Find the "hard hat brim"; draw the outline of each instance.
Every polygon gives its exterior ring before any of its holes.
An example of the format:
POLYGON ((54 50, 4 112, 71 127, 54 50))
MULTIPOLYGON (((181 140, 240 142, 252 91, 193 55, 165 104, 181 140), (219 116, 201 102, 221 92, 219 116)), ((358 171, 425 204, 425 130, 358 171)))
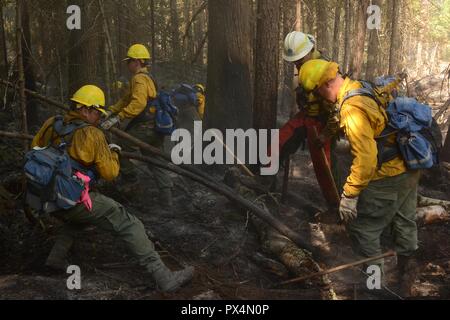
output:
POLYGON ((313 43, 309 43, 302 52, 296 55, 292 56, 287 56, 284 52, 283 55, 283 59, 287 62, 295 62, 302 59, 308 55, 314 48, 314 44, 313 43))

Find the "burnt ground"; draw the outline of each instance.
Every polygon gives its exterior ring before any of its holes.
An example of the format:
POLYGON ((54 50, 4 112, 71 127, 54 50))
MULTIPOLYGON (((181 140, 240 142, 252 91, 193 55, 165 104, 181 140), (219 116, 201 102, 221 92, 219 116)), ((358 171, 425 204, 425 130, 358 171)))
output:
MULTIPOLYGON (((136 264, 127 253, 123 244, 112 236, 95 229, 88 229, 79 235, 70 256, 70 263, 80 266, 82 274, 82 290, 70 292, 66 287, 67 274, 52 275, 42 266, 52 246, 60 222, 49 217, 43 217, 44 228, 40 225, 31 225, 21 208, 20 177, 20 153, 11 152, 12 145, 7 146, 2 143, 1 180, 4 188, 0 199, 0 299, 234 299, 321 299, 318 288, 302 284, 285 287, 274 287, 278 282, 291 278, 286 272, 273 272, 273 265, 283 268, 269 254, 262 251, 256 232, 248 221, 247 214, 222 197, 189 180, 173 176, 176 184, 176 208, 171 212, 164 211, 157 202, 157 190, 150 173, 140 165, 140 177, 141 187, 129 194, 121 193, 116 185, 104 184, 99 186, 99 190, 120 202, 142 220, 165 262, 173 269, 179 269, 185 264, 196 266, 196 275, 192 283, 175 294, 162 294, 157 292, 152 281, 136 264)), ((293 199, 278 212, 285 222, 295 230, 330 248, 329 255, 320 259, 323 268, 329 268, 354 260, 344 228, 335 223, 335 218, 328 213, 319 226, 323 232, 312 231, 316 213, 326 210, 314 176, 308 154, 300 151, 294 159, 290 188, 297 193, 301 201, 293 199)), ((429 299, 450 299, 450 230, 448 221, 419 227, 422 272, 416 285, 416 298, 429 299)), ((355 271, 346 271, 330 276, 339 299, 397 299, 395 286, 387 285, 393 292, 377 295, 355 292, 353 287, 355 271)), ((425 177, 421 189, 424 195, 450 200, 448 180, 425 177)), ((393 277, 392 267, 394 262, 391 258, 387 263, 388 276, 393 277)), ((211 175, 220 180, 222 175, 210 170, 211 175)))

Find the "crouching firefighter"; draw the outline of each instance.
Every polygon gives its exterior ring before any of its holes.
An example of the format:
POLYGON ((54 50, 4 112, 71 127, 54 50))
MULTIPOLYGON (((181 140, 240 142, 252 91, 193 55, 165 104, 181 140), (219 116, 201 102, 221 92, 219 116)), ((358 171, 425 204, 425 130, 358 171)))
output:
MULTIPOLYGON (((307 143, 318 182, 325 199, 330 207, 338 207, 339 203, 338 195, 335 190, 340 187, 340 179, 335 157, 332 149, 338 136, 339 127, 337 113, 334 105, 311 93, 305 92, 300 85, 296 90, 296 100, 300 111, 280 129, 280 144, 279 142, 280 162, 282 163, 301 146, 305 147, 307 143), (331 168, 333 176, 325 174, 326 170, 330 171, 331 168), (323 159, 323 154, 322 147, 326 155, 326 159, 323 159), (331 167, 326 169, 325 165, 331 167), (317 131, 318 137, 315 137, 317 131)), ((294 64, 298 72, 303 64, 312 59, 325 59, 320 51, 316 50, 314 37, 297 31, 294 31, 286 36, 283 57, 285 61, 294 64)))
MULTIPOLYGON (((101 126, 104 130, 108 130, 122 121, 127 120, 131 120, 125 130, 129 134, 163 151, 166 134, 159 130, 156 123, 157 115, 157 109, 152 106, 152 102, 156 100, 158 96, 156 82, 149 72, 148 65, 150 58, 150 53, 144 45, 136 44, 129 48, 127 56, 125 60, 132 77, 128 91, 115 105, 111 106, 107 112, 106 120, 101 126)), ((159 197, 160 205, 165 208, 170 208, 173 204, 172 194, 173 184, 168 171, 149 165, 147 166, 153 174, 159 190, 159 197)), ((121 159, 121 175, 127 183, 131 192, 135 192, 138 181, 138 176, 133 165, 130 160, 121 159)), ((127 146, 128 142, 120 141, 126 151, 133 152, 133 148, 127 146)), ((152 154, 145 150, 140 150, 143 155, 152 156, 152 154)))
MULTIPOLYGON (((345 222, 355 253, 363 258, 381 255, 381 237, 384 231, 390 232, 398 259, 399 282, 402 296, 408 297, 411 293, 411 286, 414 282, 417 271, 418 232, 416 222, 417 193, 420 170, 430 168, 437 163, 437 146, 432 143, 431 133, 432 119, 431 108, 421 104, 412 98, 401 97, 394 99, 366 82, 356 81, 341 75, 336 63, 322 60, 311 60, 303 65, 300 72, 300 81, 306 91, 312 92, 339 106, 340 125, 350 142, 353 161, 350 174, 346 180, 339 209, 341 218, 345 222)), ((378 264, 382 269, 384 261, 378 261, 372 264, 378 264)))
POLYGON ((89 191, 90 186, 98 179, 112 181, 118 176, 120 167, 119 162, 120 147, 116 145, 109 145, 103 132, 97 127, 105 106, 105 97, 103 91, 94 85, 83 86, 71 99, 71 111, 64 115, 48 119, 32 141, 33 150, 26 155, 25 173, 28 179, 27 202, 31 207, 43 213, 49 213, 64 222, 46 263, 47 267, 60 270, 67 266, 66 258, 77 234, 87 226, 93 226, 110 233, 124 241, 129 251, 153 278, 160 290, 167 292, 175 291, 193 278, 193 270, 192 266, 177 272, 172 272, 166 267, 146 233, 144 226, 140 220, 130 213, 120 204, 98 192, 89 191))

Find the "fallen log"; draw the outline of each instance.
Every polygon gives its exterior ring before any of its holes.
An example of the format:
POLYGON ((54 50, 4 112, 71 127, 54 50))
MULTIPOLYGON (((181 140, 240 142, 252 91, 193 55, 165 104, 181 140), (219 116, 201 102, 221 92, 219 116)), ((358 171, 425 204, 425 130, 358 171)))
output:
MULTIPOLYGON (((313 258, 310 253, 306 251, 304 247, 295 243, 258 217, 260 216, 250 215, 251 221, 258 233, 262 249, 269 254, 281 262, 291 274, 298 276, 314 273, 321 271, 319 264, 313 258)), ((247 199, 267 211, 269 211, 267 203, 264 199, 268 195, 258 195, 258 193, 245 185, 253 185, 248 182, 249 177, 243 176, 237 168, 231 168, 226 175, 226 180, 228 184, 234 188, 234 190, 244 198, 247 199), (241 181, 241 178, 245 183, 244 185, 241 181)), ((326 275, 314 281, 312 284, 318 287, 321 297, 325 300, 335 300, 337 297, 333 289, 331 282, 326 275)))
POLYGON ((444 208, 448 211, 450 211, 450 201, 441 200, 437 199, 430 198, 419 195, 418 198, 418 207, 425 207, 436 206, 440 206, 444 208))
POLYGON ((421 225, 427 225, 441 222, 450 221, 450 215, 446 209, 442 206, 438 205, 434 205, 432 206, 422 207, 417 209, 417 217, 421 225))
MULTIPOLYGON (((252 212, 292 241, 313 253, 317 253, 315 249, 297 233, 292 230, 279 220, 275 218, 268 212, 255 205, 237 194, 227 186, 212 180, 206 179, 203 177, 179 167, 171 163, 165 163, 159 160, 137 154, 122 152, 121 156, 125 158, 137 160, 148 163, 153 165, 173 172, 197 182, 225 196, 226 198, 239 204, 246 208, 252 212)), ((0 136, 30 140, 32 136, 16 133, 4 132, 0 131, 0 136)), ((135 138, 132 139, 140 141, 135 138)))

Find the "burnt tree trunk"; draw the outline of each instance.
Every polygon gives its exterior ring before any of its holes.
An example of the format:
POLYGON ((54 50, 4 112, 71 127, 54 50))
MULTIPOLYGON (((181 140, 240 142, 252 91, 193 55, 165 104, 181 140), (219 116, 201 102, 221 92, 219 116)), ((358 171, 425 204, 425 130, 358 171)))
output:
POLYGON ((251 0, 215 0, 208 2, 209 17, 208 52, 208 64, 207 79, 208 95, 205 121, 208 128, 215 128, 223 130, 227 128, 249 128, 252 124, 252 91, 251 79, 252 51, 251 47, 253 32, 251 20, 251 0))
MULTIPOLYGON (((366 69, 366 79, 372 82, 378 74, 378 57, 380 50, 381 45, 379 35, 379 30, 375 29, 369 31, 369 36, 368 55, 366 69)), ((381 0, 373 0, 373 5, 381 6, 381 0)))
POLYGON ((253 125, 255 129, 276 129, 278 91, 279 49, 280 25, 280 3, 270 0, 258 0, 257 15, 257 31, 255 57, 255 83, 254 92, 253 125))
POLYGON ((345 0, 345 24, 344 45, 344 58, 343 67, 345 72, 349 72, 349 68, 351 51, 350 38, 351 36, 350 31, 351 33, 352 18, 351 20, 352 14, 352 8, 350 0, 345 0))
MULTIPOLYGON (((28 132, 27 110, 26 105, 25 84, 25 80, 23 60, 23 56, 22 39, 23 35, 22 22, 22 12, 23 0, 16 0, 16 41, 17 61, 18 71, 19 101, 20 109, 21 127, 22 133, 27 134, 28 132)), ((25 140, 24 145, 24 150, 27 151, 28 149, 28 144, 25 140)))
POLYGON ((399 65, 398 52, 400 48, 399 44, 400 39, 399 35, 400 29, 399 22, 400 0, 392 0, 391 29, 391 40, 389 58, 389 74, 392 75, 399 71, 399 65))
POLYGON ((2 48, 0 54, 2 66, 0 69, 1 76, 5 76, 4 77, 6 80, 8 76, 8 56, 6 39, 5 26, 3 15, 3 12, 4 0, 3 0, 1 1, 0 2, 0 43, 2 48))
POLYGON ((175 60, 180 61, 182 57, 181 48, 180 33, 180 29, 178 13, 177 8, 177 1, 175 0, 170 0, 169 4, 170 4, 171 27, 171 45, 173 52, 175 60))
POLYGON ((339 55, 340 43, 339 39, 340 33, 340 26, 341 14, 343 2, 343 0, 337 0, 336 3, 335 14, 334 23, 334 27, 332 56, 332 60, 336 62, 339 62, 339 55))
POLYGON ((68 71, 69 78, 68 85, 69 95, 71 95, 84 85, 97 83, 98 67, 99 65, 97 55, 100 52, 98 35, 100 34, 101 26, 98 26, 99 22, 98 20, 94 23, 93 17, 98 11, 97 3, 93 2, 89 4, 89 0, 78 0, 73 2, 80 6, 82 13, 81 30, 68 30, 71 47, 68 58, 69 62, 68 71))
POLYGON ((364 54, 366 35, 367 25, 367 8, 371 0, 358 0, 356 4, 356 34, 353 42, 354 44, 354 50, 352 54, 351 63, 351 70, 353 74, 353 78, 358 79, 362 78, 362 74, 364 62, 364 54))

